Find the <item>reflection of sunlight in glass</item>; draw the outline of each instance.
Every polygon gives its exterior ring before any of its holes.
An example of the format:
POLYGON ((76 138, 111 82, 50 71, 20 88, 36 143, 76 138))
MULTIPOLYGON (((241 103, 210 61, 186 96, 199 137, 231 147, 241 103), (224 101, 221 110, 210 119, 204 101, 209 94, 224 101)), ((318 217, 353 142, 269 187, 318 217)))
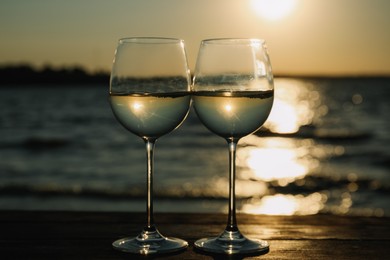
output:
POLYGON ((240 212, 252 214, 280 215, 308 215, 317 214, 320 210, 324 208, 325 203, 327 200, 327 196, 316 192, 311 194, 307 196, 299 195, 293 195, 289 194, 285 195, 279 194, 268 196, 266 196, 261 199, 253 199, 249 200, 246 204, 244 204, 240 212))
POLYGON ((224 108, 227 112, 231 112, 232 110, 232 106, 230 104, 226 104, 224 107, 224 108))
POLYGON ((138 102, 133 102, 135 103, 129 103, 129 107, 133 113, 137 115, 137 114, 141 114, 143 111, 143 104, 138 102))
POLYGON ((303 82, 292 79, 283 78, 275 79, 275 99, 273 107, 265 126, 273 132, 278 133, 294 133, 298 131, 301 126, 311 124, 313 120, 315 108, 319 106, 320 96, 317 91, 311 91, 303 82))

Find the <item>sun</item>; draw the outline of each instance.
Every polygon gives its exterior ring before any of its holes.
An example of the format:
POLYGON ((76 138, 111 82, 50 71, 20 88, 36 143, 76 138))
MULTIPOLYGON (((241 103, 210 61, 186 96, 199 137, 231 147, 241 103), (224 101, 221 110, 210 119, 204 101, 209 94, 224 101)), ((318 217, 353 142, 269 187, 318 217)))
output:
POLYGON ((266 19, 271 20, 277 20, 281 19, 285 17, 290 13, 292 12, 295 7, 296 4, 296 0, 251 0, 251 4, 254 11, 260 16, 266 19))

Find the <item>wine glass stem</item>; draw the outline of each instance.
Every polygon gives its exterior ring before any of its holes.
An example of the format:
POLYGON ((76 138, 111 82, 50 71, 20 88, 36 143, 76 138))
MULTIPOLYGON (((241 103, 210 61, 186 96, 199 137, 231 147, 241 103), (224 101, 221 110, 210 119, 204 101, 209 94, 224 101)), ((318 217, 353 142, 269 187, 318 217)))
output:
POLYGON ((145 139, 146 150, 147 154, 147 206, 146 210, 147 212, 147 224, 146 229, 149 230, 155 229, 154 223, 153 208, 153 173, 154 153, 155 139, 153 139, 147 138, 149 139, 145 139))
POLYGON ((226 229, 226 231, 238 231, 236 219, 236 210, 235 189, 235 174, 236 167, 235 169, 236 159, 236 149, 238 140, 230 139, 228 139, 229 153, 229 204, 228 221, 226 229))

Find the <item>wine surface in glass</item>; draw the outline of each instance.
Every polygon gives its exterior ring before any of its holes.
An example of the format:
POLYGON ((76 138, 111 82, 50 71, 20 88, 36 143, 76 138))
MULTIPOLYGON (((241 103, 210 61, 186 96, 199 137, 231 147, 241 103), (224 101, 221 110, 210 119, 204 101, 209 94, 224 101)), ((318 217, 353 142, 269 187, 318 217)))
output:
POLYGON ((191 98, 189 92, 173 92, 175 93, 129 94, 110 94, 110 103, 115 116, 120 123, 127 129, 133 133, 141 137, 157 138, 172 131, 180 125, 188 114, 191 98))
POLYGON ((211 131, 224 138, 241 138, 254 132, 262 126, 266 120, 272 108, 274 93, 272 89, 268 91, 201 91, 193 92, 193 102, 196 113, 204 125, 211 131))

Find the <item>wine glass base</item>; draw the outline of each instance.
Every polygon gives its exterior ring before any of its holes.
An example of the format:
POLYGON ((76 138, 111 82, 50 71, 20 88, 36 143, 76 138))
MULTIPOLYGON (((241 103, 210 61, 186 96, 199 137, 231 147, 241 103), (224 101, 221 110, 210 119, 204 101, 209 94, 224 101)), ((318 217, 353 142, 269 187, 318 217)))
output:
POLYGON ((114 241, 112 245, 114 249, 124 252, 138 254, 142 255, 159 254, 164 254, 171 253, 183 250, 188 247, 188 242, 178 238, 171 238, 162 236, 157 230, 151 231, 147 231, 143 230, 137 237, 127 237, 114 241))
POLYGON ((233 231, 224 231, 220 236, 212 238, 204 238, 197 240, 194 244, 195 248, 202 251, 210 253, 223 254, 231 255, 236 254, 258 254, 267 253, 269 250, 269 246, 268 242, 261 240, 255 240, 249 239, 240 234, 239 231, 231 232, 233 231))

